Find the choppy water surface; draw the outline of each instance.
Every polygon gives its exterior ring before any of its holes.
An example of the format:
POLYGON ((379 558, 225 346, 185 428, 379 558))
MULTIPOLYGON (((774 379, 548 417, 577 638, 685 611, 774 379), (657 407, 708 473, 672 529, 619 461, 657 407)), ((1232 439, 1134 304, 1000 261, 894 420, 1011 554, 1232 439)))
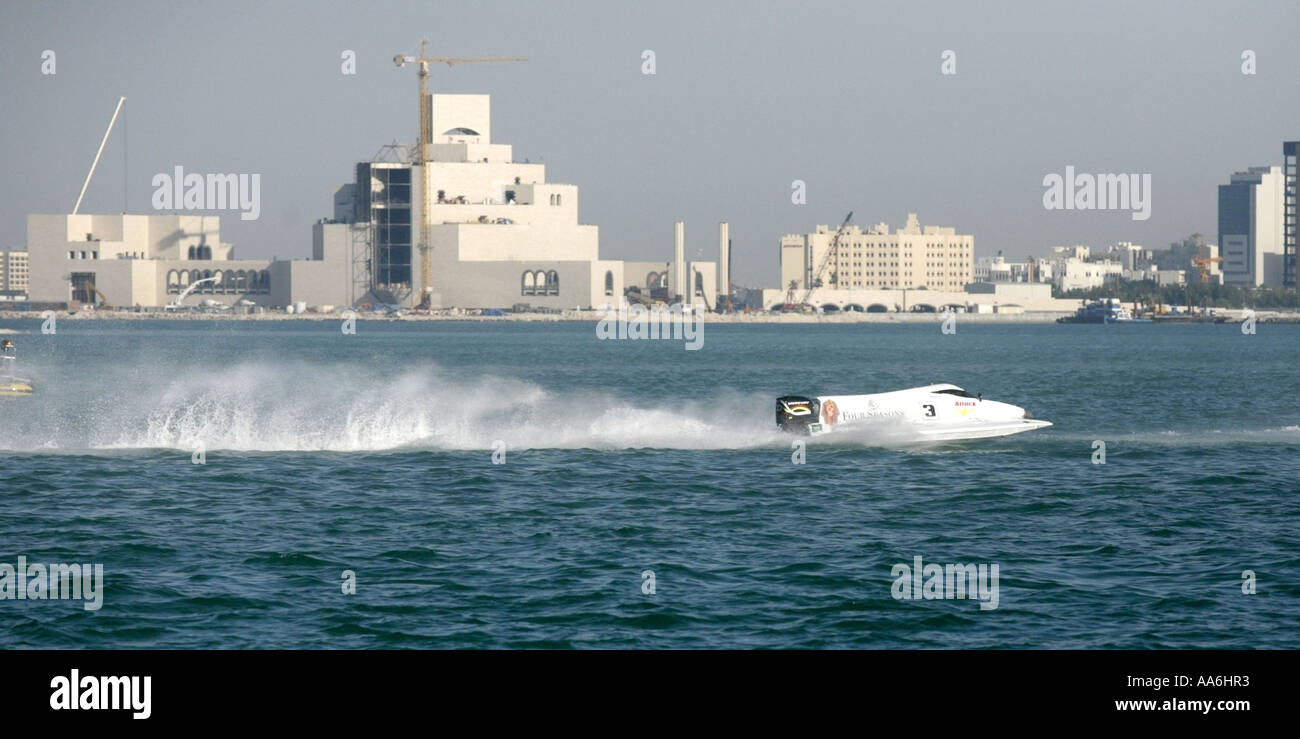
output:
POLYGON ((38 396, 0 403, 0 562, 100 562, 107 573, 103 608, 89 613, 74 601, 0 601, 0 647, 1300 647, 1300 481, 1300 326, 1262 325, 1252 337, 1231 326, 961 325, 954 336, 929 325, 709 325, 699 352, 670 341, 597 341, 591 324, 359 323, 357 335, 342 335, 337 323, 62 321, 52 336, 33 322, 7 322, 38 396), (792 464, 790 440, 773 430, 772 400, 777 394, 874 392, 946 381, 1028 408, 1056 426, 1016 437, 924 447, 894 435, 813 439, 804 465, 792 464), (927 563, 998 564, 999 607, 986 611, 970 600, 895 600, 891 568, 919 556, 927 563), (356 595, 341 593, 342 571, 356 573, 356 595), (1254 571, 1258 593, 1242 594, 1242 571, 1254 571), (1093 464, 1095 439, 1106 442, 1106 464, 1093 464), (654 572, 655 593, 642 593, 646 570, 654 572))

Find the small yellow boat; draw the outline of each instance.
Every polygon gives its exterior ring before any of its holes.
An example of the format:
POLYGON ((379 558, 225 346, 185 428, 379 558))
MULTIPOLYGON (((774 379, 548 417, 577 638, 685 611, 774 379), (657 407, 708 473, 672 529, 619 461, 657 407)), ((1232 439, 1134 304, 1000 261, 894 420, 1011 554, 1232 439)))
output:
POLYGON ((0 397, 27 397, 32 395, 34 390, 30 380, 18 377, 13 373, 16 362, 16 349, 12 341, 8 339, 0 340, 0 397))

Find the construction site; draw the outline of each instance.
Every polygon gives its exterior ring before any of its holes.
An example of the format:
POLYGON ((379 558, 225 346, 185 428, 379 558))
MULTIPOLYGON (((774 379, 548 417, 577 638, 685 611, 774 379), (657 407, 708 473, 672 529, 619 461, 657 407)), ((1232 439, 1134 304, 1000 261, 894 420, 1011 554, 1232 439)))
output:
MULTIPOLYGON (((27 225, 31 306, 177 311, 245 309, 326 312, 346 308, 428 311, 451 309, 552 311, 593 308, 623 301, 681 303, 707 310, 727 309, 730 304, 728 225, 720 224, 719 262, 685 260, 683 223, 675 224, 675 252, 662 261, 632 262, 600 258, 598 226, 580 222, 578 186, 546 181, 545 164, 515 160, 511 145, 493 142, 490 96, 472 94, 434 94, 429 91, 430 65, 527 61, 518 57, 441 57, 429 55, 425 41, 416 54, 396 54, 396 70, 416 69, 417 115, 416 143, 383 145, 371 160, 355 164, 355 179, 334 191, 333 214, 312 224, 312 256, 308 259, 235 259, 235 246, 221 241, 218 216, 169 213, 100 215, 80 213, 81 195, 69 214, 29 214, 27 225)), ((83 197, 124 103, 119 100, 82 189, 83 197)))

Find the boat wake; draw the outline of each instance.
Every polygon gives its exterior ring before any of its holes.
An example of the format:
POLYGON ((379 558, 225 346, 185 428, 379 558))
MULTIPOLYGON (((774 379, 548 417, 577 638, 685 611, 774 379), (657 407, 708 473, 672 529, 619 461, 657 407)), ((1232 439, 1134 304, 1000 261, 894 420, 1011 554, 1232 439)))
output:
POLYGON ((248 363, 224 371, 190 370, 181 377, 146 379, 138 375, 79 379, 75 393, 60 392, 45 382, 46 391, 17 408, 0 431, 0 450, 83 452, 142 449, 223 450, 254 452, 330 451, 341 452, 415 449, 486 450, 503 441, 507 449, 592 448, 736 449, 789 444, 771 424, 768 397, 725 393, 709 401, 638 403, 601 391, 551 392, 528 382, 494 377, 462 378, 430 368, 384 377, 360 367, 262 363, 248 363))
MULTIPOLYGON (((598 389, 551 390, 518 379, 451 373, 433 366, 388 375, 361 364, 251 361, 220 370, 142 361, 98 368, 97 372, 34 368, 40 390, 34 396, 2 405, 0 452, 116 454, 124 451, 161 449, 254 452, 377 452, 411 450, 491 450, 500 441, 510 450, 547 449, 669 449, 692 450, 791 449, 793 439, 773 424, 771 395, 720 390, 707 397, 632 399, 626 394, 598 389)), ((1300 426, 1254 431, 1083 434, 1058 426, 1036 443, 1094 439, 1156 445, 1300 442, 1300 426)), ((878 424, 813 438, 801 437, 811 448, 906 448, 935 443, 907 424, 878 424)), ((985 442, 967 442, 972 449, 985 442)))

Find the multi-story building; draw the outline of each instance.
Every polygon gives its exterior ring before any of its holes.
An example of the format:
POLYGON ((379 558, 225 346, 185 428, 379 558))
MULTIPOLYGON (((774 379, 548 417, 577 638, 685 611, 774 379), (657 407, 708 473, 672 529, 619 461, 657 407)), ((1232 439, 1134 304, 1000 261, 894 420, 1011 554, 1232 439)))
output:
POLYGON ((1058 289, 1063 292, 1082 289, 1090 289, 1103 286, 1107 281, 1122 277, 1124 270, 1120 262, 1108 261, 1085 261, 1076 257, 1069 257, 1053 261, 1053 279, 1058 289))
POLYGON ((837 250, 830 260, 825 260, 837 230, 821 224, 810 234, 782 236, 780 247, 782 286, 786 289, 793 283, 800 292, 810 286, 826 289, 922 289, 960 291, 974 279, 973 235, 958 235, 953 227, 920 226, 916 214, 909 214, 906 225, 891 234, 888 224, 881 223, 864 231, 856 226, 849 226, 842 236, 837 250))
POLYGON ((1141 270, 1150 264, 1153 258, 1152 250, 1131 242, 1119 242, 1108 247, 1105 258, 1110 261, 1116 261, 1120 263, 1125 271, 1141 270))
POLYGON ((1229 184, 1219 186, 1218 218, 1219 244, 1223 261, 1221 265, 1225 284, 1244 286, 1280 286, 1284 283, 1283 200, 1284 191, 1282 169, 1277 166, 1263 166, 1232 174, 1229 184))
POLYGON ((1283 145, 1283 241, 1283 285, 1300 290, 1300 282, 1297 278, 1297 249, 1299 232, 1297 200, 1300 195, 1297 176, 1297 156, 1300 151, 1300 141, 1289 141, 1283 145))
MULTIPOLYGON (((634 285, 664 301, 715 307, 720 276, 713 262, 685 261, 680 224, 672 261, 627 263, 599 258, 597 226, 579 223, 577 187, 546 182, 544 165, 514 161, 511 146, 491 143, 489 95, 431 95, 433 134, 427 141, 426 163, 415 162, 406 154, 356 165, 356 182, 338 188, 333 197, 334 217, 313 224, 313 258, 294 260, 235 260, 233 246, 220 241, 218 217, 195 215, 28 215, 28 249, 31 255, 31 299, 36 302, 159 307, 182 295, 229 304, 244 300, 268 306, 347 306, 365 302, 415 305, 427 294, 432 307, 507 308, 520 303, 549 308, 582 308, 621 303, 626 289, 634 285), (419 247, 423 189, 429 189, 431 285, 424 285, 419 247)), ((720 235, 720 254, 730 252, 725 224, 720 235)))
POLYGON ((597 226, 579 222, 577 186, 546 182, 544 164, 515 161, 511 145, 492 143, 489 95, 431 94, 431 125, 424 164, 402 155, 396 161, 359 163, 355 182, 335 193, 335 222, 323 225, 326 243, 353 242, 355 228, 365 229, 370 288, 377 300, 415 306, 427 299, 432 307, 507 307, 519 303, 558 309, 619 303, 627 287, 636 286, 646 291, 666 289, 666 300, 715 306, 717 289, 716 265, 711 262, 685 262, 679 251, 668 269, 653 268, 660 263, 637 263, 626 276, 624 261, 600 259, 597 226), (423 285, 420 231, 426 216, 430 226, 430 285, 423 285), (656 284, 641 284, 642 275, 656 284), (429 213, 421 212, 427 199, 429 213))
POLYGON ((23 250, 11 250, 4 252, 0 252, 0 300, 22 299, 26 297, 29 289, 29 272, 28 253, 23 250))

